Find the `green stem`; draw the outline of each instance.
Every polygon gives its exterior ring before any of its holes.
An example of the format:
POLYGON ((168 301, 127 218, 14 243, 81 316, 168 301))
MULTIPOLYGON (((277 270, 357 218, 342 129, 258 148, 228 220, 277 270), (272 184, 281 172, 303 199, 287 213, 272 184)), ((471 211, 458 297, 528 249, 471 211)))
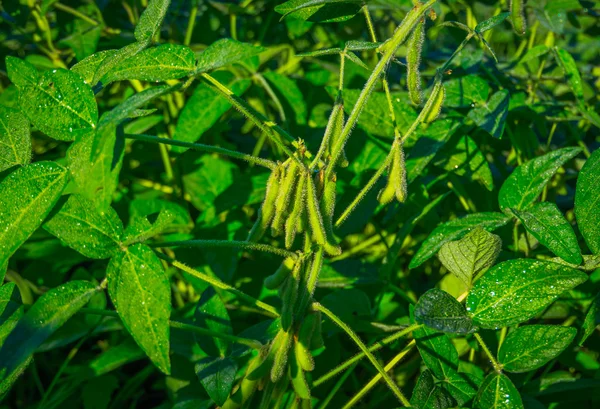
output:
POLYGON ((354 341, 377 370, 394 394, 404 406, 410 406, 410 403, 393 380, 389 376, 381 365, 354 331, 330 310, 316 302, 312 305, 315 310, 320 311, 324 314, 345 332, 347 333, 350 338, 354 341))
POLYGON ((199 8, 199 2, 198 0, 193 8, 191 9, 185 36, 184 41, 184 45, 189 46, 190 44, 194 29, 197 15, 199 8))
POLYGON ((59 2, 53 3, 53 7, 60 10, 70 14, 83 20, 95 26, 99 26, 100 24, 99 22, 82 13, 75 9, 63 4, 59 2))
POLYGON ((236 248, 260 251, 270 253, 284 257, 290 257, 295 258, 297 257, 297 253, 279 248, 273 246, 246 241, 220 240, 188 240, 184 241, 159 242, 150 244, 151 247, 174 247, 197 248, 236 248))
POLYGON ((283 106, 281 102, 275 93, 272 88, 265 79, 260 73, 254 73, 253 75, 259 82, 269 96, 273 101, 279 113, 279 115, 282 121, 286 123, 286 117, 285 112, 283 106))
MULTIPOLYGON (((360 352, 336 367, 313 382, 313 386, 316 387, 322 384, 362 359, 366 356, 364 352, 360 352)), ((379 341, 368 348, 368 352, 375 352, 388 345, 400 338, 418 329, 424 325, 421 324, 415 324, 406 328, 379 341)))
POLYGON ((493 367, 496 372, 501 373, 502 371, 502 367, 496 360, 494 356, 489 349, 482 338, 478 333, 474 333, 474 336, 488 357, 488 358, 492 364, 493 367))
POLYGON ((267 159, 263 159, 255 156, 241 153, 227 149, 203 144, 180 141, 176 140, 157 137, 157 136, 141 134, 125 134, 124 137, 129 139, 153 143, 184 147, 194 150, 199 151, 219 154, 242 160, 265 167, 272 170, 278 165, 274 162, 267 159))
POLYGON ((334 386, 330 391, 327 396, 322 402, 318 409, 325 409, 329 404, 337 392, 343 385, 347 379, 352 373, 353 370, 357 363, 355 363, 351 366, 350 370, 345 372, 338 380, 334 386))
MULTIPOLYGON (((381 374, 377 374, 345 405, 344 405, 343 409, 350 409, 357 403, 378 383, 381 378, 381 374)), ((409 344, 392 359, 384 368, 386 372, 390 371, 414 348, 416 344, 415 340, 411 340, 409 344)), ((404 406, 410 406, 409 402, 404 406)))
POLYGON ((211 277, 165 255, 160 253, 156 253, 160 258, 170 263, 175 267, 207 283, 216 288, 218 288, 231 293, 250 304, 270 313, 274 317, 278 317, 279 314, 276 308, 268 304, 256 299, 233 287, 213 277, 211 277))

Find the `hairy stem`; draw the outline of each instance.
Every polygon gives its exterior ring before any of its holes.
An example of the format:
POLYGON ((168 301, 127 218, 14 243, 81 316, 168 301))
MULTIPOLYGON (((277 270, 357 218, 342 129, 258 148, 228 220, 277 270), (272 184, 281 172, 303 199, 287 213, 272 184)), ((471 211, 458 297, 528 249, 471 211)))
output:
POLYGON ((488 358, 492 364, 493 367, 496 372, 501 373, 502 369, 501 365, 497 362, 494 356, 489 349, 482 338, 478 333, 474 333, 474 336, 488 357, 488 358))
POLYGON ((185 241, 159 242, 150 244, 151 247, 174 247, 197 248, 236 248, 260 251, 270 253, 284 257, 289 257, 296 258, 297 254, 294 252, 268 245, 246 241, 212 240, 187 240, 185 241))

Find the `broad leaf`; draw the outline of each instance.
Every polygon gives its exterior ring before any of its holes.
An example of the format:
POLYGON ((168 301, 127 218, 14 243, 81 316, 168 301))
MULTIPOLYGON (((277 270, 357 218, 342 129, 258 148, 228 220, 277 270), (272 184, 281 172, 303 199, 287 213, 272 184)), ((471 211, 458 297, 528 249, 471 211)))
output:
POLYGON ((477 33, 483 33, 487 31, 500 24, 508 18, 510 14, 509 12, 503 12, 484 21, 478 24, 477 25, 474 30, 477 33))
POLYGON ((0 105, 0 172, 17 165, 27 165, 31 159, 31 151, 30 128, 29 122, 25 116, 19 111, 0 105))
POLYGON ((595 330, 600 323, 600 293, 598 293, 591 303, 587 311, 586 316, 583 323, 578 341, 578 345, 582 346, 587 339, 595 330))
POLYGON ((498 352, 498 360, 505 370, 511 372, 527 372, 541 367, 551 360, 557 357, 574 339, 577 333, 577 329, 568 327, 551 325, 531 325, 520 327, 510 333, 503 342, 498 352))
POLYGON ((95 129, 98 121, 98 108, 92 91, 79 74, 65 69, 56 69, 42 73, 38 82, 21 88, 19 94, 19 100, 22 110, 36 128, 54 139, 70 141, 89 133, 95 129))
POLYGON ((580 172, 577 181, 575 199, 575 213, 579 229, 589 249, 595 254, 600 254, 600 200, 597 199, 600 197, 600 148, 589 157, 580 172))
POLYGON ((135 55, 146 48, 149 44, 150 40, 147 41, 139 42, 128 45, 117 50, 109 50, 105 52, 94 54, 81 62, 85 64, 80 68, 85 69, 86 77, 87 77, 93 72, 92 80, 87 83, 96 87, 100 80, 109 72, 117 66, 123 61, 135 55))
POLYGON ((223 405, 227 399, 232 389, 237 369, 237 364, 233 359, 226 357, 209 357, 199 361, 195 366, 196 373, 201 383, 212 400, 219 406, 223 405))
POLYGON ((444 87, 446 94, 444 102, 444 107, 473 107, 485 104, 489 97, 490 87, 484 79, 478 76, 472 74, 464 77, 450 79, 450 80, 444 83, 444 87))
POLYGON ((2 345, 7 337, 19 321, 23 314, 24 308, 18 287, 13 283, 6 283, 0 287, 0 345, 2 345))
POLYGON ((50 336, 90 300, 92 296, 98 292, 99 288, 90 282, 74 280, 52 289, 41 296, 19 321, 14 329, 5 340, 0 351, 0 374, 8 375, 16 369, 50 336))
POLYGON ((57 237, 64 243, 89 258, 101 259, 108 258, 120 249, 120 244, 123 234, 123 226, 116 212, 110 207, 102 213, 96 209, 94 203, 80 195, 73 194, 63 205, 44 225, 45 229, 57 237))
POLYGON ((169 374, 171 368, 169 356, 169 322, 171 310, 171 290, 168 278, 159 259, 149 247, 141 244, 137 244, 117 254, 110 261, 107 271, 108 287, 110 296, 124 325, 139 345, 162 372, 169 374))
POLYGON ((458 372, 458 353, 447 334, 442 333, 425 327, 422 327, 412 332, 418 349, 423 361, 436 378, 441 379, 449 379, 458 372))
POLYGON ((494 137, 499 139, 502 135, 504 130, 505 122, 508 111, 510 96, 509 92, 506 90, 501 90, 492 95, 488 102, 482 106, 477 107, 469 112, 468 117, 474 121, 474 123, 494 137))
POLYGON ((94 84, 93 80, 98 69, 102 64, 104 60, 116 54, 118 50, 104 50, 95 53, 91 55, 80 61, 71 67, 71 71, 78 73, 83 78, 85 83, 90 84, 94 84))
POLYGON ((266 50, 264 47, 256 46, 227 38, 223 38, 213 43, 205 50, 201 53, 197 54, 198 64, 197 63, 196 73, 208 72, 234 63, 239 62, 259 54, 266 50))
POLYGON ((22 89, 25 87, 32 86, 38 83, 40 75, 35 67, 31 63, 15 57, 7 56, 6 59, 6 67, 8 76, 11 81, 17 88, 22 89))
POLYGON ((136 217, 132 218, 132 221, 125 232, 125 237, 128 242, 143 242, 150 238, 160 234, 171 227, 177 216, 177 214, 167 209, 163 209, 157 215, 153 213, 152 222, 146 216, 136 217))
POLYGON ((512 382, 506 375, 499 373, 490 373, 485 379, 479 390, 475 400, 474 407, 481 409, 523 409, 523 405, 521 397, 518 391, 512 382))
POLYGON ((438 225, 423 243, 413 258, 410 263, 409 268, 416 268, 431 257, 447 242, 459 239, 473 229, 479 226, 488 231, 492 231, 506 224, 510 219, 501 213, 491 212, 483 212, 473 214, 438 225))
POLYGON ((570 223, 564 217, 558 208, 554 203, 543 202, 537 204, 526 210, 520 211, 513 209, 513 212, 526 228, 538 241, 567 262, 574 264, 581 264, 583 259, 579 247, 577 238, 570 223))
POLYGON ((410 401, 411 405, 417 409, 426 409, 430 408, 443 409, 449 408, 454 406, 454 401, 446 390, 436 385, 433 377, 431 371, 427 369, 421 373, 414 388, 412 396, 410 401))
POLYGON ((487 161, 483 153, 479 148, 473 139, 466 135, 460 137, 456 145, 451 149, 447 149, 444 158, 435 164, 440 166, 448 172, 453 172, 461 176, 465 175, 472 180, 477 180, 484 185, 487 190, 492 191, 494 187, 492 174, 487 161))
POLYGON ((445 243, 439 250, 438 256, 443 265, 453 274, 462 280, 469 289, 474 279, 484 272, 493 265, 501 249, 502 242, 499 236, 490 233, 480 227, 477 227, 460 240, 445 243))
MULTIPOLYGON (((194 318, 196 323, 199 327, 206 328, 213 331, 232 336, 233 332, 229 316, 225 305, 219 296, 211 286, 204 291, 196 307, 194 318)), ((229 342, 223 340, 218 338, 211 338, 199 335, 195 336, 196 340, 205 353, 212 356, 226 356, 229 345, 229 342)))
POLYGON ((159 30, 168 8, 170 4, 170 0, 150 0, 149 4, 140 17, 134 33, 136 40, 140 42, 149 42, 159 30))
POLYGON ((484 328, 498 328, 523 322, 533 317, 544 309, 564 292, 573 288, 587 280, 587 275, 575 269, 555 263, 528 259, 517 259, 503 262, 491 268, 475 284, 466 301, 466 308, 470 313, 474 322, 484 328))
POLYGON ((285 17, 289 16, 299 19, 320 22, 339 22, 348 20, 358 13, 364 4, 364 0, 290 0, 275 7, 275 11, 281 14, 285 17))
POLYGON ((561 48, 555 47, 553 50, 557 60, 563 70, 571 88, 576 98, 579 102, 584 102, 583 83, 575 61, 568 51, 561 48))
POLYGON ((195 57, 193 52, 189 47, 181 45, 164 44, 156 47, 144 50, 121 62, 102 77, 101 82, 105 85, 115 81, 128 80, 157 81, 162 81, 181 78, 191 73, 195 66, 195 57))
POLYGON ((45 218, 61 195, 67 181, 65 168, 53 162, 39 162, 17 169, 5 178, 0 184, 0 266, 4 265, 8 259, 42 223, 45 218))
POLYGON ((416 321, 443 332, 456 333, 468 333, 474 330, 473 324, 464 307, 453 297, 449 294, 439 289, 433 288, 420 297, 415 307, 414 314, 416 321))
POLYGON ((582 151, 580 148, 563 148, 551 152, 545 155, 538 157, 523 164, 516 168, 510 176, 506 179, 501 188, 499 194, 499 204, 502 211, 509 213, 511 208, 518 210, 522 210, 526 209, 535 202, 545 186, 558 169, 575 156, 582 151))

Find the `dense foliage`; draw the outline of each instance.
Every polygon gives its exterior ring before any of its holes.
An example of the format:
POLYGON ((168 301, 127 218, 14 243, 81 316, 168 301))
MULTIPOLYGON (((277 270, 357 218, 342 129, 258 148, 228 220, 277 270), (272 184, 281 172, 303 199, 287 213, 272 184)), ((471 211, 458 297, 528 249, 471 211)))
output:
POLYGON ((483 408, 597 408, 600 404, 600 189, 600 31, 598 2, 581 0, 288 0, 5 0, 1 2, 2 73, 0 84, 0 408, 226 408, 483 408))

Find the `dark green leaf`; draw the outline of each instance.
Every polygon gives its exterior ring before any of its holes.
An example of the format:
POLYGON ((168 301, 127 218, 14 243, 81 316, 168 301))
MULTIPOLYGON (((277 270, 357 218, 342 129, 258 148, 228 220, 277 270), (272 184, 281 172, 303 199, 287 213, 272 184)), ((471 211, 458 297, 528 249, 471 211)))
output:
POLYGON ((506 179, 501 188, 499 194, 499 204, 501 209, 505 212, 509 212, 511 208, 518 210, 522 210, 526 209, 533 204, 542 191, 544 187, 557 170, 569 160, 581 152, 581 148, 565 148, 556 150, 527 162, 516 168, 510 176, 506 179))
POLYGON ((447 391, 436 385, 433 377, 431 371, 427 369, 421 373, 416 384, 410 401, 411 405, 417 409, 430 409, 428 408, 445 409, 454 406, 454 401, 447 391))
POLYGON ((591 303, 588 309, 580 332, 580 336, 577 343, 581 346, 594 331, 600 323, 600 293, 598 293, 591 303))
POLYGON ((125 251, 118 253, 111 259, 107 271, 108 287, 110 296, 125 326, 139 345, 162 372, 169 374, 171 366, 169 356, 169 323, 171 308, 171 291, 168 278, 159 259, 149 247, 141 244, 136 244, 125 251))
POLYGON ((490 373, 485 379, 479 390, 475 400, 475 407, 479 409, 523 409, 523 405, 520 394, 514 385, 508 377, 500 373, 490 373))
POLYGON ((109 258, 113 254, 120 249, 120 244, 123 234, 123 226, 116 212, 110 206, 102 213, 97 210, 94 203, 80 195, 72 194, 54 216, 43 225, 45 229, 57 237, 64 243, 87 257, 99 259, 109 258))
POLYGON ((7 74, 12 83, 20 89, 38 84, 40 75, 35 67, 31 63, 12 56, 6 56, 6 62, 7 74))
POLYGON ((474 123, 494 137, 499 139, 502 135, 504 130, 505 122, 508 111, 510 96, 509 92, 506 90, 501 90, 492 95, 489 101, 485 105, 475 108, 469 112, 468 117, 474 121, 474 123))
POLYGON ((6 338, 17 324, 20 318, 22 317, 24 309, 18 287, 13 283, 6 283, 0 287, 0 345, 3 344, 6 338))
POLYGON ((93 81, 96 73, 98 69, 102 64, 104 60, 116 54, 118 50, 104 50, 93 54, 80 61, 76 64, 71 67, 71 71, 78 73, 84 80, 85 83, 89 84, 94 85, 93 81))
POLYGON ((459 278, 470 288, 473 280, 493 265, 501 249, 502 242, 499 236, 490 233, 480 227, 477 227, 460 240, 447 242, 440 248, 438 256, 443 265, 453 274, 459 278))
POLYGON ((569 52, 556 46, 553 50, 558 62, 562 68, 573 92, 577 100, 582 102, 584 101, 583 86, 581 77, 575 61, 569 52))
POLYGON ((164 231, 170 228, 178 215, 167 209, 162 209, 155 218, 153 216, 153 222, 149 221, 146 216, 132 218, 132 220, 125 233, 126 240, 130 242, 143 242, 150 238, 160 234, 164 231))
POLYGON ((444 83, 446 95, 444 102, 444 107, 468 107, 481 106, 487 102, 490 90, 490 87, 484 79, 476 75, 471 74, 464 77, 450 79, 450 80, 444 83))
POLYGON ((0 374, 6 376, 16 369, 53 333, 90 300, 93 295, 99 291, 98 287, 89 282, 75 280, 50 290, 40 297, 20 320, 4 342, 0 351, 0 374))
POLYGON ((211 357, 200 360, 197 364, 195 368, 198 378, 210 397, 216 404, 220 406, 224 404, 232 389, 237 369, 237 365, 235 361, 230 358, 224 357, 211 357))
POLYGON ((477 33, 483 33, 491 29, 504 21, 509 17, 510 13, 508 12, 503 12, 484 21, 478 24, 477 25, 474 30, 477 33))
POLYGON ((201 53, 197 55, 198 62, 196 70, 196 73, 206 72, 248 59, 265 51, 265 47, 256 46, 227 38, 223 38, 213 43, 205 50, 201 53))
MULTIPOLYGON (((196 307, 194 318, 197 325, 204 328, 227 335, 232 335, 233 333, 229 316, 225 305, 213 288, 208 288, 203 293, 196 307)), ((229 342, 223 340, 218 338, 210 338, 203 336, 196 336, 196 340, 205 353, 212 356, 226 356, 229 345, 229 342)))
POLYGON ((42 223, 44 219, 59 198, 67 182, 66 169, 53 162, 39 162, 17 169, 5 178, 0 184, 0 266, 4 265, 8 259, 28 238, 42 223))
POLYGON ((546 202, 542 202, 534 205, 527 210, 520 211, 513 209, 513 212, 526 228, 538 241, 567 262, 574 264, 581 264, 582 260, 581 253, 576 236, 570 223, 565 219, 563 215, 555 204, 546 202))
POLYGON ((466 175, 472 180, 477 180, 483 184, 489 191, 493 190, 494 186, 492 174, 487 161, 484 155, 473 139, 466 135, 460 137, 456 145, 451 149, 447 149, 445 153, 446 157, 436 163, 447 171, 455 173, 459 175, 466 175))
POLYGON ((575 202, 575 213, 579 229, 589 248, 594 254, 600 254, 600 202, 598 199, 600 196, 600 166, 600 149, 594 152, 588 159, 582 168, 579 174, 576 187, 575 202))
POLYGON ((498 360, 505 370, 511 372, 527 372, 541 367, 551 360, 557 357, 573 340, 577 333, 577 329, 568 327, 548 325, 531 325, 520 327, 510 333, 502 344, 498 352, 498 360))
POLYGON ((473 324, 463 306, 453 297, 449 294, 439 289, 433 288, 420 297, 415 307, 414 315, 417 322, 426 324, 428 326, 443 332, 456 333, 468 333, 474 330, 473 324))
POLYGON ((25 116, 19 111, 0 105, 0 172, 17 165, 28 165, 31 159, 31 151, 30 128, 29 122, 25 116))
POLYGON ((303 20, 322 22, 339 22, 348 20, 358 13, 363 5, 364 0, 290 0, 275 7, 275 11, 283 15, 283 18, 288 16, 303 20))
POLYGON ((170 0, 150 0, 147 7, 140 17, 134 33, 136 40, 140 42, 149 42, 159 30, 168 8, 170 4, 170 0))
POLYGON ((456 375, 458 371, 458 352, 447 335, 443 333, 425 327, 421 327, 413 332, 417 347, 425 364, 437 379, 449 379, 456 375))
POLYGON ((491 268, 476 282, 467 299, 466 306, 475 323, 484 328, 496 328, 513 325, 528 320, 543 310, 564 292, 573 288, 587 280, 587 275, 577 270, 556 263, 526 259, 517 259, 503 262, 491 268))
POLYGON ((510 219, 501 213, 489 212, 482 212, 473 214, 444 223, 435 228, 429 236, 423 243, 413 258, 410 263, 409 268, 416 268, 431 257, 447 242, 459 239, 473 229, 479 226, 488 231, 492 231, 506 224, 510 219))

